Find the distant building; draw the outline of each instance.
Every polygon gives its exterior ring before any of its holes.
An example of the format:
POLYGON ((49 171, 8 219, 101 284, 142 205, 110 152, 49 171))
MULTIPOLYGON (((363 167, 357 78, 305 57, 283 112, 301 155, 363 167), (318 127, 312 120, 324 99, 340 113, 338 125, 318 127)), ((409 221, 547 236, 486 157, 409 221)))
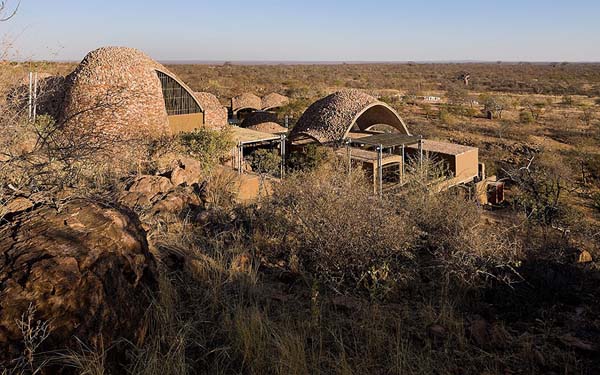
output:
POLYGON ((433 103, 439 103, 441 100, 441 98, 437 96, 425 96, 421 98, 423 99, 422 100, 426 102, 433 103))

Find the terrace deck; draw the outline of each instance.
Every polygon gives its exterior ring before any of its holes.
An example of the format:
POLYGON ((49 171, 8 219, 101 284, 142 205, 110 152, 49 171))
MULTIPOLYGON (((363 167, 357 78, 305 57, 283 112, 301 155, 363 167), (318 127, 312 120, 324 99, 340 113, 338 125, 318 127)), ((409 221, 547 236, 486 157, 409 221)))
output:
POLYGON ((246 144, 277 141, 280 141, 281 135, 268 133, 246 128, 242 128, 237 126, 231 126, 229 127, 232 132, 232 136, 235 141, 239 144, 246 144))

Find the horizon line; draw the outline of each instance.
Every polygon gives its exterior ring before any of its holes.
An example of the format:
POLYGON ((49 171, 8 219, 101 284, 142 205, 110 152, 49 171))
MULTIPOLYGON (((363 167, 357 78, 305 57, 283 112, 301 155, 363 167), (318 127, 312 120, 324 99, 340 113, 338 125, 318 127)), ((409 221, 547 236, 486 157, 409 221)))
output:
MULTIPOLYGON (((472 60, 468 59, 462 60, 364 60, 240 60, 210 59, 156 59, 157 62, 166 65, 223 65, 227 64, 236 65, 359 65, 412 64, 424 65, 429 64, 528 64, 545 65, 586 64, 600 64, 600 61, 586 60, 484 60, 472 60)), ((58 63, 78 63, 82 60, 50 59, 38 59, 36 60, 14 60, 10 62, 25 63, 47 62, 58 63)))

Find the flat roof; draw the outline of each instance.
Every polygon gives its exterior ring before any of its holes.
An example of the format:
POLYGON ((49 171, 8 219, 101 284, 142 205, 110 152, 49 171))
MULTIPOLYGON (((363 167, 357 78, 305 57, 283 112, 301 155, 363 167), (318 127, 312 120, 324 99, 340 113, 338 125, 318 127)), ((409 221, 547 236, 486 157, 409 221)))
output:
POLYGON ((372 133, 356 132, 349 132, 348 134, 349 138, 353 140, 356 139, 368 137, 373 135, 372 133))
POLYGON ((384 148, 388 148, 398 146, 414 144, 418 142, 420 138, 419 136, 412 136, 404 134, 396 133, 382 133, 378 134, 362 137, 355 138, 351 137, 351 141, 355 143, 359 143, 367 145, 376 146, 382 145, 384 148))
MULTIPOLYGON (((468 146, 452 143, 437 141, 429 140, 422 140, 422 149, 427 152, 435 152, 450 155, 459 155, 470 151, 479 150, 475 147, 468 146)), ((418 145, 410 145, 409 148, 418 149, 418 145)))
MULTIPOLYGON (((357 160, 369 162, 374 162, 378 160, 379 153, 376 151, 367 150, 358 148, 350 147, 349 149, 351 158, 357 160)), ((384 153, 382 155, 382 160, 383 164, 394 162, 401 162, 402 158, 400 155, 384 153)), ((338 155, 347 156, 347 150, 341 147, 337 152, 338 155)))
POLYGON ((233 139, 239 143, 256 143, 269 141, 280 140, 280 135, 268 133, 246 128, 242 128, 234 125, 228 127, 231 130, 233 139))

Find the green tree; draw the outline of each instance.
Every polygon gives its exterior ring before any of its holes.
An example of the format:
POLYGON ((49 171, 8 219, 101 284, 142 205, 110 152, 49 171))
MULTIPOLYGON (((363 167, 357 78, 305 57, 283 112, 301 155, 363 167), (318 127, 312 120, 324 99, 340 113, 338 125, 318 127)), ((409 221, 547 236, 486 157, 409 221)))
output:
POLYGON ((182 133, 179 140, 185 151, 197 159, 201 162, 205 171, 209 171, 223 160, 231 151, 235 147, 235 143, 232 138, 231 133, 225 129, 221 130, 212 130, 203 128, 192 132, 186 133, 182 133))
POLYGON ((479 99, 481 104, 483 105, 484 112, 488 112, 492 113, 493 117, 501 119, 503 111, 510 107, 510 101, 503 97, 486 94, 482 94, 479 99))

